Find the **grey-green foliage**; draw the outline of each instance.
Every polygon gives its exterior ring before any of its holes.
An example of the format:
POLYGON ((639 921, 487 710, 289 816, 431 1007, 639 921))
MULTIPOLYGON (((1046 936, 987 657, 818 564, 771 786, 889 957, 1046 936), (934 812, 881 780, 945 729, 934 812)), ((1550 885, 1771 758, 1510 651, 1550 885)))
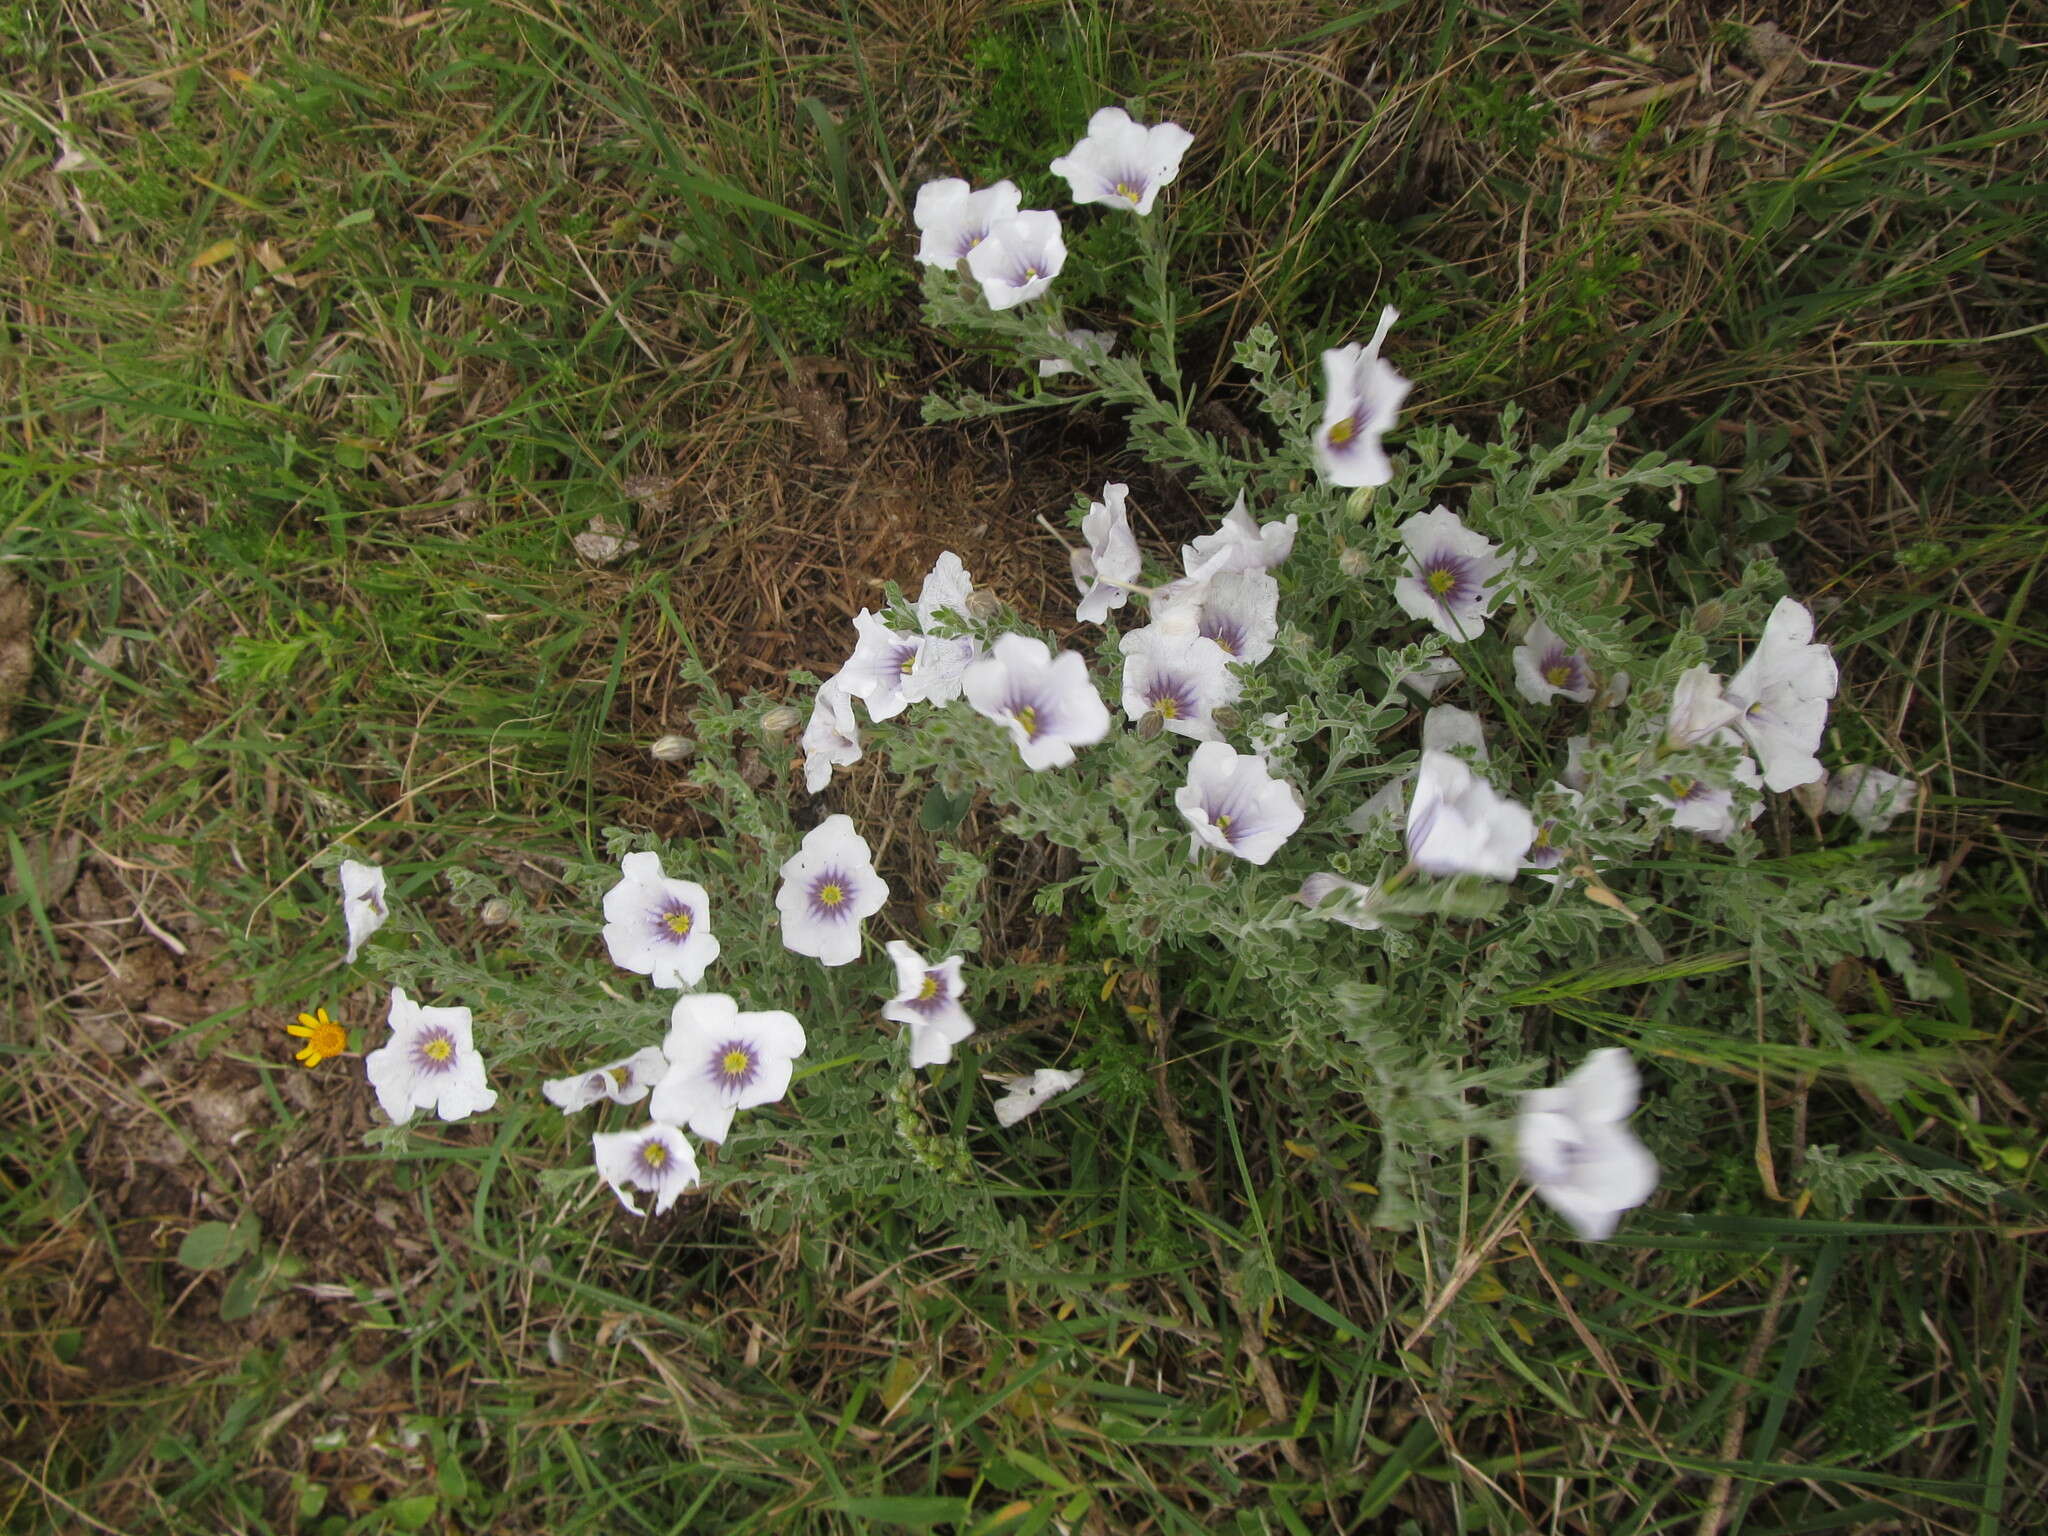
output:
MULTIPOLYGON (((1878 958, 1919 997, 1935 988, 1905 932, 1932 900, 1932 882, 1881 845, 1811 849, 1810 823, 1736 779, 1733 741, 1674 746, 1666 733, 1672 690, 1689 667, 1733 668, 1736 635, 1755 633, 1783 578, 1763 560, 1698 612, 1659 612, 1636 565, 1708 470, 1620 445, 1621 414, 1579 413, 1554 441, 1538 442, 1511 406, 1485 441, 1440 424, 1404 431, 1391 484, 1357 496, 1321 483, 1307 448, 1320 409, 1298 357, 1262 327, 1235 350, 1266 427, 1243 447, 1201 430, 1177 359, 1166 233, 1146 222, 1139 337, 1106 360, 1068 342, 1055 304, 991 313, 959 273, 927 274, 929 320, 1016 374, 1007 398, 965 392, 926 403, 931 421, 1095 405, 1123 413, 1134 449, 1222 509, 1241 492, 1260 520, 1296 519, 1272 656, 1247 668, 1225 731, 1299 791, 1304 823, 1264 867, 1191 848, 1171 793, 1186 780, 1190 742, 1122 721, 1067 769, 1027 770, 1002 727, 959 702, 863 723, 865 749, 924 794, 926 830, 951 827, 976 794, 999 809, 1006 834, 1067 849, 1068 872, 1031 894, 1036 911, 1065 919, 1065 952, 1025 957, 991 924, 993 849, 941 844, 942 889, 898 892, 859 963, 831 971, 780 946, 774 874, 820 811, 743 768, 743 759, 792 755, 788 736, 764 730, 765 699, 729 703, 694 660, 679 681, 696 692, 694 782, 708 793, 715 831, 681 845, 614 831, 606 856, 647 848, 710 889, 723 954, 704 986, 801 1016, 811 1043, 785 1104, 744 1113, 706 1178, 766 1226, 892 1212, 1113 1310, 1091 1211, 1113 1216, 1121 1254, 1186 1255, 1189 1211, 1157 1113, 1163 1093, 1211 1153, 1238 1136, 1231 1094, 1377 1191, 1377 1220, 1449 1242, 1461 1203, 1500 1194, 1515 1094, 1596 1045, 1630 1046, 1667 1079, 1638 1125, 1668 1165, 1688 1164, 1713 1084, 1844 1070, 1889 1095, 1928 1071, 1911 1037, 1871 1045, 1820 981, 1845 956, 1878 958), (1493 750, 1475 771, 1533 810, 1562 860, 1546 878, 1430 880, 1409 866, 1397 808, 1418 748, 1413 671, 1449 653, 1463 673, 1444 696, 1486 718, 1493 750), (1509 561, 1486 632, 1457 644, 1407 618, 1393 599, 1405 520, 1441 504, 1496 541, 1509 561), (948 1067, 917 1075, 878 1010, 894 979, 876 940, 899 932, 929 955, 968 954, 981 1036, 948 1067), (1009 1133, 992 1129, 981 1066, 1024 1072, 1055 1059, 1072 1039, 1122 1168, 1059 1172, 1058 1107, 1009 1133), (1538 615, 1601 674, 1597 704, 1532 707, 1515 691, 1512 638, 1538 615), (1733 794, 1737 828, 1722 846, 1672 829, 1670 794, 1696 780, 1733 794), (1323 871, 1372 888, 1367 927, 1339 920, 1367 909, 1297 900, 1304 877, 1323 871), (1034 1199, 1060 1202, 1062 1236, 1026 1230, 1034 1199), (1030 364, 1048 355, 1075 370, 1050 384, 1030 364), (1392 786, 1390 814, 1359 817, 1368 796, 1392 786), (1221 1061, 1243 1066, 1242 1090, 1214 1075, 1221 1061), (1576 775, 1566 770, 1567 737, 1583 737, 1576 775), (1165 1195, 1134 1202, 1132 1179, 1165 1195)), ((610 968, 597 941, 597 904, 614 868, 569 862, 559 876, 575 901, 538 912, 480 876, 455 876, 461 905, 504 895, 516 912, 494 949, 462 955, 416 924, 410 947, 384 947, 391 979, 494 1010, 499 1080, 586 1065, 659 1039, 667 998, 610 968)), ((1090 664, 1102 694, 1120 697, 1117 633, 1142 614, 1143 596, 1095 640, 1090 664)), ((984 642, 1028 625, 979 604, 934 626, 984 642)), ((1243 1257, 1238 1278, 1254 1302, 1279 1288, 1268 1246, 1243 1257)), ((899 629, 919 621, 893 589, 885 611, 899 629)), ((1856 1164, 1822 1162, 1845 1201, 1856 1164)), ((1181 574, 1155 558, 1152 587, 1181 574)))

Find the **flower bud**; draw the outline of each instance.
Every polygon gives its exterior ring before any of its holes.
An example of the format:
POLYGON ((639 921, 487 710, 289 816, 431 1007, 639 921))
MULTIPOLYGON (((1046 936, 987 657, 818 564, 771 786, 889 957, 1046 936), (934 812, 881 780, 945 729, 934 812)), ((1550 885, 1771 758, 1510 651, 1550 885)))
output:
POLYGON ((695 751, 695 744, 689 737, 676 733, 667 733, 655 740, 648 749, 651 756, 658 761, 672 763, 686 760, 695 751))
POLYGON ((983 623, 993 620, 1001 613, 1004 604, 990 589, 976 588, 970 593, 966 603, 966 616, 974 622, 983 623))
POLYGON ((1693 621, 1695 630, 1703 636, 1711 636, 1727 619, 1726 606, 1721 601, 1711 599, 1698 605, 1694 610, 1693 621))
POLYGON ((770 735, 782 735, 798 728, 802 723, 802 715, 793 706, 782 705, 770 709, 763 714, 760 721, 761 730, 770 735))
POLYGON ((1160 712, 1155 709, 1146 711, 1140 719, 1137 726, 1137 734, 1141 740, 1151 740, 1160 735, 1164 728, 1164 721, 1160 712))
POLYGON ((1356 488, 1346 500, 1346 512, 1354 520, 1363 521, 1369 511, 1373 501, 1376 487, 1369 485, 1363 485, 1356 488))
POLYGON ((1370 559, 1363 550, 1353 547, 1345 547, 1339 555, 1337 563, 1342 574, 1353 579, 1359 579, 1366 575, 1370 567, 1370 559))
POLYGON ((481 922, 487 926, 496 927, 505 925, 511 921, 512 909, 510 903, 502 897, 492 897, 483 903, 479 909, 478 915, 481 922))
POLYGON ((1212 710, 1211 717, 1214 724, 1220 729, 1226 731, 1234 731, 1242 725, 1242 717, 1236 709, 1226 705, 1219 705, 1212 710))

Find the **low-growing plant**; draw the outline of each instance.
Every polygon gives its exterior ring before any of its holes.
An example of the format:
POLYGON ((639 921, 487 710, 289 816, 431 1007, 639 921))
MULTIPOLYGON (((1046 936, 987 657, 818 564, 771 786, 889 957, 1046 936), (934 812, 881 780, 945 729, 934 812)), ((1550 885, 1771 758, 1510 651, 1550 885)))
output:
MULTIPOLYGON (((1222 522, 1170 560, 1137 544, 1122 483, 1076 499, 1079 650, 1030 626, 947 555, 919 592, 860 615, 847 667, 817 687, 799 747, 810 797, 867 754, 907 787, 940 877, 920 890, 891 886, 870 855, 885 831, 792 799, 762 761, 789 761, 801 713, 766 697, 729 701, 694 657, 679 680, 696 694, 690 742, 663 744, 708 799, 717 831, 680 843, 615 828, 602 865, 564 861, 561 900, 536 906, 512 883, 451 869, 454 897, 493 937, 471 953, 386 897, 374 869, 343 866, 352 935, 394 991, 393 1036, 370 1060, 391 1116, 470 1114, 556 1063, 584 1067, 547 1087, 568 1116, 617 1101, 594 1163, 634 1209, 633 1191, 735 1207, 767 1232, 893 1213, 979 1253, 1017 1282, 1079 1292, 1118 1311, 1117 1277, 1183 1262, 1224 1168, 1265 1239, 1228 1259, 1226 1288, 1247 1319, 1289 1291, 1242 1146, 1247 1124, 1277 1125, 1307 1173, 1446 1273, 1477 1209, 1503 1209, 1530 1182, 1581 1236, 1604 1237, 1656 1184, 1738 1206, 1780 1193, 1726 1178, 1709 1130, 1724 1090, 1840 1077, 1883 1102, 1934 1085, 1932 1048, 1916 1032, 1852 1014, 1832 979, 1843 962, 1874 960, 1915 1000, 1943 991, 1908 937, 1936 882, 1880 833, 1917 790, 1870 768, 1821 762, 1835 663, 1770 558, 1677 615, 1650 607, 1637 571, 1713 472, 1618 443, 1622 413, 1580 413, 1546 443, 1508 405, 1487 437, 1416 425, 1382 449, 1408 385, 1381 355, 1397 317, 1387 309, 1370 341, 1326 351, 1320 397, 1274 331, 1254 328, 1234 353, 1263 421, 1247 443, 1203 430, 1182 364, 1167 189, 1187 136, 1106 111, 1055 172, 1130 229, 1142 253, 1119 337, 1074 326, 1058 299, 1066 248, 1056 214, 1021 208, 1015 187, 933 183, 918 198, 928 322, 1002 364, 986 388, 928 400, 932 422, 1081 408, 1119 413, 1133 453, 1214 506, 1222 522), (1029 904, 1066 934, 1054 952, 1023 953, 1000 921, 996 846, 959 830, 977 803, 999 811, 1003 836, 1059 850, 1029 904), (1108 1125, 1121 1161, 1051 1192, 1066 1116, 1108 1125), (1639 1057, 1656 1081, 1631 1134, 1639 1057), (700 1164, 684 1131, 719 1146, 700 1164)), ((1815 1149, 1816 1190, 1840 1211, 1887 1173, 1839 1148, 1815 1149)), ((571 1128, 554 1185, 594 1187, 571 1128)), ((413 1133, 399 1124, 374 1139, 401 1152, 413 1133)))

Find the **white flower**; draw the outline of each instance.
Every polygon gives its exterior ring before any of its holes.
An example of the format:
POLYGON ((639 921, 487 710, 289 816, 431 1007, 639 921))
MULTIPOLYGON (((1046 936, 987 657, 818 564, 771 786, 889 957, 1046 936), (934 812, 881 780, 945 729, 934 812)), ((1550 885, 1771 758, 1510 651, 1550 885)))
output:
POLYGON ((1251 515, 1242 490, 1215 533, 1198 536, 1182 550, 1184 571, 1190 576, 1271 569, 1288 559, 1297 536, 1298 518, 1294 513, 1280 521, 1260 525, 1251 515))
POLYGON ((1407 815, 1406 830, 1409 858, 1418 868, 1432 875, 1476 874, 1503 881, 1514 878, 1534 838, 1534 823, 1527 809, 1501 797, 1460 759, 1439 751, 1423 751, 1407 815))
POLYGON ((815 796, 828 785, 835 767, 849 765, 862 757, 857 718, 850 697, 837 678, 820 685, 812 713, 801 738, 807 791, 815 796))
POLYGON ((1461 748, 1470 754, 1470 761, 1483 764, 1490 760, 1490 752, 1484 736, 1483 723, 1477 715, 1453 705, 1435 705, 1424 712, 1420 742, 1423 750, 1449 753, 1461 748))
POLYGON ((1310 875, 1303 880, 1295 899, 1323 919, 1342 923, 1364 931, 1378 930, 1383 924, 1372 914, 1379 893, 1377 888, 1346 880, 1332 873, 1323 872, 1310 875), (1337 892, 1343 893, 1339 900, 1329 899, 1337 892))
POLYGON ((1575 1071, 1554 1087, 1525 1093, 1516 1124, 1516 1147, 1523 1175, 1584 1239, 1599 1240, 1612 1235, 1621 1213, 1641 1205, 1657 1187, 1658 1168, 1648 1151, 1623 1124, 1636 1106, 1638 1075, 1626 1051, 1610 1048, 1593 1051, 1575 1071))
POLYGON ((1070 765, 1076 747, 1100 741, 1109 731, 1110 715, 1090 680, 1085 660, 1079 653, 1063 651, 1055 658, 1042 641, 1008 633, 995 639, 991 654, 967 669, 962 686, 970 706, 983 716, 1007 726, 1026 766, 1034 770, 1070 765))
POLYGON ((908 673, 900 681, 904 700, 944 705, 960 697, 963 671, 980 655, 980 645, 971 635, 942 635, 935 632, 943 614, 951 614, 951 626, 966 625, 974 592, 971 579, 957 553, 943 551, 924 580, 915 608, 923 635, 908 673))
POLYGON ((1148 215, 1159 190, 1176 178, 1183 154, 1193 141, 1191 134, 1175 124, 1140 125, 1121 108, 1107 106, 1091 115, 1086 135, 1067 155, 1056 158, 1050 164, 1051 171, 1068 181, 1076 204, 1097 203, 1148 215))
POLYGON ((1006 1078, 1007 1092, 994 1103, 995 1113, 1000 1126, 1010 1127, 1034 1113, 1052 1098, 1079 1085, 1083 1077, 1083 1072, 1052 1069, 1040 1069, 1030 1074, 1006 1078))
POLYGON ((1206 580, 1195 617, 1194 633, 1215 643, 1232 663, 1258 664, 1271 654, 1278 629, 1279 582, 1261 570, 1224 571, 1206 580))
POLYGON ((1845 766, 1828 780, 1824 808, 1830 814, 1846 814, 1856 821, 1866 835, 1874 836, 1883 833, 1899 815, 1911 813, 1917 803, 1920 787, 1917 782, 1868 765, 1845 766))
POLYGON ((1399 534, 1409 553, 1408 570, 1395 582, 1394 595, 1399 606, 1412 617, 1429 622, 1448 637, 1465 641, 1478 637, 1497 597, 1488 584, 1508 566, 1493 542, 1464 526, 1460 517, 1440 505, 1429 512, 1416 514, 1402 524, 1399 534))
POLYGON ((1580 703, 1592 700, 1598 683, 1583 654, 1567 650, 1560 638, 1540 618, 1532 621, 1522 643, 1513 650, 1517 689, 1525 700, 1535 705, 1548 705, 1559 695, 1580 703))
POLYGON ((546 1081, 542 1086, 543 1095, 567 1115, 607 1099, 620 1104, 634 1104, 646 1096, 666 1073, 667 1059, 658 1047, 646 1047, 630 1056, 606 1064, 595 1070, 546 1081))
POLYGON ((1392 467, 1381 445, 1381 435, 1392 427, 1411 384, 1379 356, 1379 349, 1399 312, 1387 305, 1370 342, 1323 352, 1326 398, 1322 422, 1313 441, 1314 458, 1320 472, 1332 485, 1344 487, 1379 486, 1392 478, 1392 467))
POLYGON ((1212 717, 1215 708, 1234 701, 1242 692, 1242 682, 1229 671, 1230 658, 1220 645, 1198 635, 1178 636, 1147 627, 1124 634, 1119 645, 1125 656, 1121 700, 1124 711, 1134 724, 1155 712, 1167 730, 1203 742, 1217 742, 1221 734, 1212 717))
POLYGON ((1695 745, 1736 722, 1741 710, 1723 697, 1723 680, 1706 665, 1696 665, 1682 674, 1674 688, 1667 719, 1665 738, 1668 745, 1679 748, 1695 745))
MULTIPOLYGON (((1662 779, 1663 793, 1654 793, 1652 799, 1672 812, 1672 827, 1693 832, 1713 842, 1724 842, 1737 826, 1733 791, 1690 773, 1673 773, 1662 779)), ((1755 765, 1745 752, 1732 769, 1732 779, 1756 792, 1763 787, 1755 765)), ((1753 801, 1739 824, 1751 823, 1761 812, 1761 801, 1753 801)), ((1721 745, 1739 745, 1739 738, 1729 731, 1721 731, 1714 739, 1721 745)))
POLYGON ((1129 598, 1127 588, 1137 581, 1143 560, 1128 521, 1126 502, 1128 487, 1120 482, 1104 486, 1104 501, 1092 502, 1083 519, 1081 532, 1087 544, 1085 563, 1077 556, 1075 567, 1076 582, 1083 594, 1076 617, 1083 622, 1103 623, 1111 609, 1123 607, 1129 598))
POLYGON ((380 867, 353 860, 345 860, 338 866, 344 916, 349 940, 346 961, 352 963, 363 943, 387 921, 389 914, 386 898, 386 878, 380 867))
POLYGON ((781 865, 781 884, 776 894, 784 946, 795 953, 814 956, 827 966, 843 965, 858 959, 861 948, 861 922, 885 905, 889 888, 874 869, 868 844, 855 830, 851 819, 843 813, 828 817, 806 835, 798 852, 781 865))
MULTIPOLYGON (((1556 818, 1549 818, 1538 825, 1522 868, 1541 871, 1555 870, 1563 861, 1564 848, 1555 841, 1561 829, 1556 818)), ((1553 782, 1550 788, 1571 806, 1576 807, 1583 801, 1583 794, 1563 783, 1553 782)), ((1557 875, 1540 875, 1549 882, 1555 883, 1557 875)))
POLYGON ((1022 195, 1014 184, 1004 179, 985 189, 971 190, 968 182, 954 177, 925 182, 918 190, 912 218, 922 237, 917 258, 922 264, 952 268, 984 241, 996 223, 1018 214, 1022 195))
POLYGON ((897 970, 897 992, 883 1009, 885 1019, 906 1025, 910 1036, 910 1066, 918 1068, 942 1064, 952 1060, 953 1047, 975 1033, 974 1022, 961 1005, 963 957, 951 955, 934 967, 904 941, 892 940, 885 946, 897 970))
POLYGON ((621 862, 622 879, 602 897, 606 923, 602 934, 612 959, 620 968, 649 976, 658 988, 694 987, 720 952, 720 943, 712 934, 708 912, 708 895, 702 884, 664 876, 658 854, 643 852, 626 855, 621 862))
POLYGON ((1584 762, 1585 753, 1589 750, 1591 743, 1590 735, 1577 735, 1566 738, 1566 762, 1559 776, 1568 788, 1578 791, 1583 791, 1591 779, 1584 762))
POLYGON ((1377 823, 1386 818, 1396 828, 1405 827, 1408 794, 1415 775, 1408 773, 1395 776, 1386 782, 1356 810, 1347 817, 1345 825, 1351 832, 1366 833, 1372 831, 1377 823))
POLYGON ((1416 669, 1403 672, 1394 679, 1394 687, 1410 689, 1426 701, 1430 699, 1445 686, 1463 675, 1459 662, 1447 656, 1438 656, 1426 660, 1416 669))
POLYGON ((484 1066, 473 1045, 471 1010, 465 1007, 425 1007, 413 1002, 402 988, 393 988, 388 1018, 393 1033, 384 1045, 365 1058, 366 1073, 384 1112, 394 1124, 405 1124, 416 1110, 434 1110, 443 1121, 452 1121, 493 1108, 498 1095, 486 1085, 484 1066))
POLYGON ((1066 253, 1057 215, 1047 210, 1026 210, 995 223, 966 257, 970 272, 981 285, 983 295, 992 310, 1006 310, 1044 294, 1065 263, 1066 253))
POLYGON ((805 1034, 796 1016, 784 1011, 741 1012, 733 998, 723 994, 692 994, 680 998, 672 1010, 671 1025, 662 1048, 670 1066, 649 1100, 650 1116, 663 1124, 686 1125, 704 1141, 723 1143, 737 1110, 774 1103, 784 1096, 793 1074, 793 1060, 805 1052, 805 1034))
POLYGON ((1814 622, 1808 609, 1787 597, 1775 605, 1756 651, 1725 687, 1725 699, 1741 711, 1735 725, 1756 752, 1766 787, 1781 792, 1819 779, 1824 771, 1816 754, 1838 684, 1838 669, 1827 646, 1813 642, 1814 622))
POLYGON ((1288 782, 1273 778, 1263 758, 1240 754, 1221 742, 1210 741, 1198 747, 1192 757, 1187 784, 1174 792, 1175 804, 1192 828, 1191 857, 1203 845, 1235 856, 1263 866, 1302 823, 1304 814, 1288 782))
POLYGON ((698 1185, 700 1176, 695 1153, 677 1126, 657 1121, 633 1131, 596 1134, 592 1137, 595 1166, 628 1211, 638 1217, 648 1214, 626 1194, 629 1187, 643 1190, 655 1195, 653 1214, 664 1215, 681 1193, 698 1185))
MULTIPOLYGON (((1099 364, 1108 360, 1116 340, 1114 334, 1086 329, 1070 329, 1056 333, 1059 340, 1089 364, 1099 364)), ((1038 360, 1037 371, 1039 378, 1053 377, 1080 371, 1078 365, 1063 358, 1049 357, 1038 360)))
POLYGON ((859 639, 852 654, 833 680, 850 696, 864 701, 871 719, 879 722, 892 718, 906 708, 905 683, 915 668, 922 642, 920 636, 891 630, 880 616, 862 608, 854 621, 859 639))

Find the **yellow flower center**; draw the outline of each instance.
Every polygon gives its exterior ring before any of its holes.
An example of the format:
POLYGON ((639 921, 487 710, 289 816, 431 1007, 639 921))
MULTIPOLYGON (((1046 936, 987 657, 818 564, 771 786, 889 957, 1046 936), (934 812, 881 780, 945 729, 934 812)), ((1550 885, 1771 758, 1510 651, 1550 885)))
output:
POLYGON ((1036 710, 1030 706, 1022 706, 1015 711, 1014 718, 1028 738, 1035 738, 1038 728, 1036 710))
POLYGON ((1170 720, 1178 718, 1178 707, 1177 700, 1170 696, 1165 696, 1156 701, 1155 707, 1163 719, 1170 720))
POLYGON ((664 920, 668 929, 679 937, 686 936, 691 932, 693 925, 693 914, 687 909, 680 908, 668 914, 664 920))
POLYGON ((299 1013, 297 1024, 286 1026, 287 1033, 306 1042, 294 1059, 310 1068, 325 1060, 347 1053, 347 1031, 332 1019, 323 1006, 312 1013, 299 1013))
POLYGON ((1673 799, 1682 801, 1691 796, 1696 787, 1696 780, 1683 776, 1673 776, 1667 782, 1667 786, 1673 799))
POLYGON ((453 1042, 444 1036, 438 1036, 426 1042, 423 1048, 423 1054, 433 1061, 444 1062, 450 1058, 453 1052, 453 1042))
POLYGON ((725 1052, 721 1060, 721 1069, 728 1078, 736 1078, 744 1076, 749 1070, 752 1064, 750 1055, 744 1049, 734 1048, 725 1052))
POLYGON ((1228 813, 1220 813, 1214 819, 1214 823, 1219 830, 1227 831, 1231 824, 1232 818, 1228 813))
POLYGON ((840 904, 845 898, 845 893, 842 887, 837 884, 827 884, 819 890, 818 899, 821 904, 828 907, 840 904))
POLYGON ((605 1075, 610 1078, 618 1089, 622 1090, 630 1086, 632 1078, 631 1068, 622 1066, 605 1069, 605 1075))
POLYGON ((1456 574, 1447 568, 1439 568, 1429 572, 1425 579, 1426 586, 1434 595, 1441 597, 1449 593, 1457 584, 1456 574))
POLYGON ((917 655, 913 652, 904 656, 899 665, 899 671, 901 675, 907 677, 913 674, 917 655))
POLYGON ((667 1147, 659 1141, 651 1141, 643 1145, 641 1152, 642 1161, 650 1168, 660 1168, 666 1161, 669 1155, 667 1147))
POLYGON ((935 975, 927 974, 923 981, 917 996, 916 1001, 929 1001, 936 997, 939 991, 939 980, 935 975))
POLYGON ((1142 199, 1142 193, 1140 189, 1127 182, 1121 181, 1116 184, 1114 189, 1117 195, 1135 204, 1142 199))
POLYGON ((1345 418, 1333 424, 1328 430, 1328 441, 1331 446, 1341 446, 1349 442, 1354 435, 1354 428, 1351 419, 1345 418))
POLYGON ((1573 677, 1573 668, 1568 661, 1554 664, 1544 672, 1545 679, 1554 687, 1563 688, 1569 686, 1573 677))

